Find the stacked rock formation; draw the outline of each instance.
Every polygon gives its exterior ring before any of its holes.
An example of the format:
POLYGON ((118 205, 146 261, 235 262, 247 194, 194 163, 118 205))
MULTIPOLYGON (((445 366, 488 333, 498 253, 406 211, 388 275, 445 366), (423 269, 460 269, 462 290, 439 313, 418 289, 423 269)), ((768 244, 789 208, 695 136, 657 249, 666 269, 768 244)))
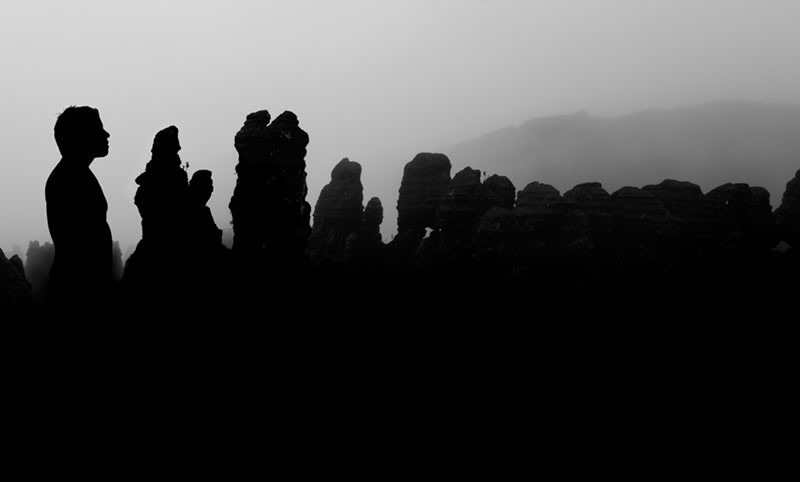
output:
POLYGON ((258 267, 268 264, 273 269, 291 270, 304 262, 306 248, 311 231, 310 224, 311 207, 305 199, 307 193, 305 163, 306 148, 309 141, 308 134, 300 128, 297 117, 291 112, 285 111, 270 123, 270 114, 265 109, 248 115, 244 124, 235 137, 235 147, 239 155, 238 163, 236 167, 237 181, 229 206, 231 211, 234 233, 233 251, 239 260, 246 260, 258 267))
POLYGON ((337 259, 343 254, 348 237, 357 233, 362 225, 363 211, 363 187, 361 181, 362 167, 356 162, 352 162, 345 157, 334 168, 331 174, 331 181, 321 191, 314 210, 312 231, 309 243, 309 251, 312 258, 322 256, 337 259))
POLYGON ((781 239, 787 243, 795 249, 800 248, 800 170, 798 170, 794 178, 787 183, 780 207, 775 212, 781 239))

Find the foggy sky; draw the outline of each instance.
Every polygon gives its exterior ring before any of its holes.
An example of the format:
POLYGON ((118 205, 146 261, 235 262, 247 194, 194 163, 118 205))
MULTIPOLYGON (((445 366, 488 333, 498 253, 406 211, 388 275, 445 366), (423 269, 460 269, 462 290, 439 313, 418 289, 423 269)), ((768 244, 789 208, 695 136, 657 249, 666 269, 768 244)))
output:
MULTIPOLYGON (((379 195, 385 208, 384 241, 396 230, 396 201, 404 164, 420 151, 445 152, 454 144, 530 118, 585 110, 594 115, 616 116, 654 107, 675 107, 723 99, 739 99, 800 104, 800 2, 792 0, 332 0, 254 1, 142 0, 135 2, 100 0, 63 1, 28 0, 0 5, 0 133, 0 247, 6 249, 16 242, 26 249, 29 240, 49 241, 44 202, 44 182, 60 157, 51 133, 56 116, 68 105, 97 106, 110 137, 110 154, 92 165, 109 201, 109 223, 124 252, 141 238, 140 219, 133 202, 136 176, 144 170, 155 132, 172 124, 179 127, 183 161, 190 163, 190 173, 205 168, 214 172, 215 191, 210 204, 219 228, 229 228, 228 204, 235 183, 233 138, 248 113, 267 108, 274 116, 291 109, 310 136, 307 160, 309 201, 313 206, 334 165, 344 156, 362 164, 365 200, 379 195)), ((511 179, 519 189, 534 179, 511 179)), ((453 173, 465 167, 453 157, 453 173)))

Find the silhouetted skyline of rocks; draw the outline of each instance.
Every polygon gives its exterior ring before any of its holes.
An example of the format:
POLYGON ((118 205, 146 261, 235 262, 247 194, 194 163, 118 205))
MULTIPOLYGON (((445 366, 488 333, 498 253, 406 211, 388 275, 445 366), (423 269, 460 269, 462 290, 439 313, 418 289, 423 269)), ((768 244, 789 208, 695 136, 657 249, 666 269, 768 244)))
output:
MULTIPOLYGON (((309 281, 318 296, 328 288, 332 297, 351 283, 357 287, 393 286, 404 291, 415 285, 429 287, 557 290, 560 285, 585 290, 641 286, 642 279, 655 286, 708 286, 720 291, 771 278, 785 285, 797 282, 797 246, 800 241, 800 170, 787 184, 780 206, 773 211, 767 189, 742 183, 725 183, 705 193, 694 183, 670 179, 643 187, 625 186, 610 194, 599 182, 579 183, 562 194, 554 187, 534 180, 518 191, 508 178, 465 167, 451 177, 452 164, 445 154, 420 153, 405 165, 398 198, 398 235, 385 244, 379 231, 384 215, 381 199, 373 197, 364 205, 361 163, 344 158, 332 169, 330 182, 322 189, 313 212, 313 227, 307 196, 305 155, 310 136, 300 128, 296 116, 288 111, 274 119, 264 110, 249 114, 233 141, 239 157, 236 167, 238 181, 229 205, 233 216, 233 254, 222 245, 223 236, 206 205, 213 189, 210 170, 196 173, 193 190, 179 155, 178 129, 173 125, 155 134, 151 160, 139 178, 135 202, 142 216, 142 238, 123 270, 119 243, 114 244, 115 279, 122 279, 120 299, 129 304, 173 303, 174 309, 186 310, 185 300, 198 296, 241 308, 257 303, 263 293, 284 297, 309 281), (781 241, 790 249, 776 250, 781 241)), ((31 241, 24 268, 21 258, 0 256, 0 307, 27 307, 43 303, 54 246, 31 241)))

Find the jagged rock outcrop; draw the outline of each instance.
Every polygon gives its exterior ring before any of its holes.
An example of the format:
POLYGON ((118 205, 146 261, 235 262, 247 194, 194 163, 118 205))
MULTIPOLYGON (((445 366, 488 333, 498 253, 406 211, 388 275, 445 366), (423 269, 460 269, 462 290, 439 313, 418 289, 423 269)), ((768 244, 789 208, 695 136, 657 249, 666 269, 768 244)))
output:
POLYGON ((17 312, 21 310, 29 309, 31 305, 31 285, 25 277, 24 270, 21 259, 15 255, 10 259, 6 258, 4 253, 0 248, 0 315, 12 311, 17 312))
POLYGON ((775 212, 777 223, 781 238, 795 249, 800 249, 800 170, 798 170, 794 178, 787 183, 780 207, 775 212))
POLYGON ((450 160, 444 154, 426 153, 421 153, 416 155, 414 159, 405 165, 399 193, 397 208, 398 212, 398 234, 410 231, 414 231, 422 236, 425 229, 435 227, 436 221, 436 213, 441 197, 451 180, 450 174, 451 168, 450 160))
POLYGON ((50 277, 50 272, 55 256, 55 250, 53 244, 49 242, 41 244, 37 241, 30 241, 28 247, 26 254, 25 275, 32 287, 32 297, 34 304, 41 306, 45 301, 46 292, 50 277))
POLYGON ((489 202, 487 190, 481 182, 481 172, 467 167, 455 175, 442 194, 436 213, 436 225, 445 233, 457 233, 462 234, 470 232, 475 226, 482 215, 489 207, 489 202))
POLYGON ((356 234, 361 226, 363 215, 363 187, 361 181, 361 165, 344 157, 334 168, 331 174, 331 181, 322 190, 316 204, 313 217, 314 221, 311 236, 309 240, 309 251, 312 257, 325 256, 338 259, 343 253, 348 236, 356 234))
POLYGON ((235 137, 235 147, 239 155, 236 186, 229 205, 231 211, 234 234, 233 251, 239 260, 258 266, 269 264, 272 269, 291 270, 304 263, 307 244, 311 231, 310 222, 311 208, 306 200, 307 188, 306 183, 305 158, 309 137, 300 127, 297 117, 290 111, 284 112, 270 123, 270 114, 265 109, 248 115, 244 124, 235 137))
POLYGON ((491 207, 497 207, 509 210, 514 209, 516 194, 516 189, 512 182, 505 176, 493 175, 487 178, 484 182, 484 186, 487 192, 488 204, 491 207))

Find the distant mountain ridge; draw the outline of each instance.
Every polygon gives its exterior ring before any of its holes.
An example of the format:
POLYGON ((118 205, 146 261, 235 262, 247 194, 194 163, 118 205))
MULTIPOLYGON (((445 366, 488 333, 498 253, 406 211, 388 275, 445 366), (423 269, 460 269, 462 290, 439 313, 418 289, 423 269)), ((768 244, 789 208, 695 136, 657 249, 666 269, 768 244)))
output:
POLYGON ((697 183, 706 192, 726 182, 741 182, 764 187, 771 193, 772 208, 779 206, 786 185, 800 166, 800 105, 743 102, 718 102, 677 109, 650 110, 615 118, 594 117, 583 112, 567 115, 531 119, 516 127, 507 127, 455 146, 448 152, 456 171, 467 166, 510 177, 518 191, 534 180, 551 184, 563 192, 581 182, 598 181, 610 192, 627 185, 639 187, 669 178, 697 183))

